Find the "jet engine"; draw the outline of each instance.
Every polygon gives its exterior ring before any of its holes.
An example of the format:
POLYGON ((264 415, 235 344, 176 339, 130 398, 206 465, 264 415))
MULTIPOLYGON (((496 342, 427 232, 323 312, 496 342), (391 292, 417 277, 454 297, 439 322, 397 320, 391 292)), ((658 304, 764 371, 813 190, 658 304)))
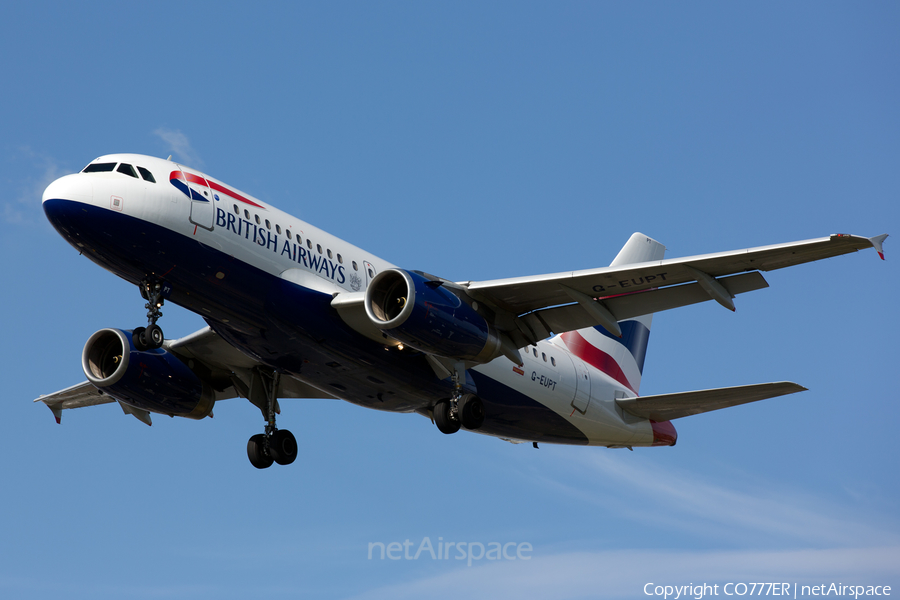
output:
POLYGON ((386 334, 406 345, 426 353, 458 360, 486 363, 501 355, 506 355, 517 364, 521 363, 517 351, 508 340, 491 325, 479 311, 478 305, 461 290, 453 290, 452 284, 416 271, 389 269, 378 274, 367 288, 365 299, 365 311, 372 323, 386 334))
POLYGON ((85 375, 94 386, 123 403, 133 407, 151 412, 194 419, 202 419, 211 413, 214 403, 214 391, 207 385, 184 363, 173 354, 162 348, 141 351, 136 348, 132 338, 132 332, 118 329, 103 329, 93 334, 86 343, 82 356, 82 364, 85 375))

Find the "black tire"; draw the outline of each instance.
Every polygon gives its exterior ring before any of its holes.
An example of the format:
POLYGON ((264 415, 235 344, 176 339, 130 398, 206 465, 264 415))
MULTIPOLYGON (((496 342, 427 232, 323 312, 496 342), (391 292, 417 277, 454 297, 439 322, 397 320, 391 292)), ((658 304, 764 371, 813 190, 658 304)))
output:
POLYGON ((273 463, 273 459, 266 451, 266 439, 264 434, 256 434, 249 439, 247 446, 247 451, 248 457, 252 465, 258 469, 264 469, 270 467, 273 463))
POLYGON ((480 398, 470 395, 460 402, 460 419, 463 427, 470 430, 475 430, 479 428, 483 425, 485 418, 485 410, 484 405, 480 398))
POLYGON ((269 452, 273 460, 281 465, 287 465, 292 463, 296 459, 298 452, 298 446, 294 435, 288 430, 282 429, 276 431, 269 440, 269 452))
POLYGON ((143 335, 145 331, 145 327, 138 327, 133 330, 132 337, 132 341, 137 350, 143 351, 148 349, 144 342, 143 335))
POLYGON ((161 327, 156 324, 152 324, 144 331, 142 335, 146 342, 149 348, 159 348, 163 345, 164 339, 164 335, 161 327))
POLYGON ((450 402, 447 400, 442 400, 435 405, 433 411, 434 421, 438 429, 445 434, 451 434, 457 432, 460 428, 460 423, 458 419, 451 418, 450 413, 450 402))

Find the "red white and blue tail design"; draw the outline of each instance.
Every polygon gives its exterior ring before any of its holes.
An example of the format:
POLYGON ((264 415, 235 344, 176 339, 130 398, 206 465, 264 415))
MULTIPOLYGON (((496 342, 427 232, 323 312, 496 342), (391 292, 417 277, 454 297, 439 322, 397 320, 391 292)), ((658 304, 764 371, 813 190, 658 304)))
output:
MULTIPOLYGON (((618 322, 622 333, 622 337, 617 337, 601 326, 592 327, 564 333, 559 337, 570 352, 607 375, 637 395, 639 390, 652 320, 652 315, 645 315, 638 318, 618 322)), ((634 233, 610 265, 615 266, 662 260, 665 252, 665 246, 642 233, 634 233)))

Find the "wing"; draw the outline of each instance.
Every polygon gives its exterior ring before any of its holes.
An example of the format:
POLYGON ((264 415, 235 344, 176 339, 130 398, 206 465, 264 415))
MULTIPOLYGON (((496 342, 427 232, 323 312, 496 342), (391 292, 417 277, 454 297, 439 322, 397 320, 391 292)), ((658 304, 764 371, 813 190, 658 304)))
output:
POLYGON ((768 246, 682 258, 627 264, 588 270, 497 280, 461 283, 470 296, 495 308, 500 314, 515 317, 498 323, 520 347, 557 333, 600 324, 619 335, 617 321, 712 299, 734 311, 732 299, 735 295, 769 286, 759 271, 768 271, 842 255, 874 246, 883 259, 882 244, 887 235, 868 238, 844 234, 835 234, 828 237, 768 246))
POLYGON ((635 416, 661 422, 779 396, 805 391, 804 387, 792 382, 778 382, 725 388, 651 396, 617 399, 616 403, 626 412, 635 416))
POLYGON ((43 401, 52 411, 58 424, 61 422, 62 410, 90 406, 115 402, 116 400, 101 391, 86 381, 81 383, 48 395, 42 395, 33 401, 43 401))
MULTIPOLYGON (((182 338, 166 341, 163 347, 184 362, 214 390, 216 401, 239 397, 249 398, 258 407, 260 401, 250 395, 254 377, 258 377, 256 370, 261 364, 254 359, 245 355, 224 340, 208 327, 182 338)), ((47 404, 59 424, 63 410, 114 402, 118 401, 86 381, 80 384, 34 399, 47 404)), ((281 377, 278 398, 333 398, 335 397, 291 377, 281 377)), ((123 411, 150 425, 151 420, 148 412, 120 403, 123 411)))

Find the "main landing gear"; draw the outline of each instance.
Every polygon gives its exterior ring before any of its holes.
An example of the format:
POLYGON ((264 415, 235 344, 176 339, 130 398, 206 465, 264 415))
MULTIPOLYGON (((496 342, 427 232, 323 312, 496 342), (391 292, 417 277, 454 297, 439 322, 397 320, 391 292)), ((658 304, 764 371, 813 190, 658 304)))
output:
POLYGON ((267 420, 264 433, 254 435, 249 440, 247 446, 248 457, 252 465, 261 470, 269 467, 274 463, 285 465, 291 464, 297 458, 298 448, 294 435, 286 429, 276 429, 276 411, 277 393, 280 377, 280 373, 257 368, 254 372, 250 390, 250 401, 261 408, 267 420))
POLYGON ((147 309, 148 327, 137 327, 132 334, 132 341, 138 350, 147 350, 160 348, 164 341, 164 335, 162 329, 156 322, 162 315, 160 308, 164 305, 163 290, 163 282, 152 276, 141 281, 140 288, 141 294, 148 302, 144 305, 147 309))
POLYGON ((434 422, 439 430, 445 434, 451 434, 457 432, 461 426, 471 430, 479 429, 483 424, 485 419, 485 409, 482 400, 473 394, 462 394, 462 389, 460 381, 464 371, 460 364, 454 371, 452 378, 454 386, 453 394, 449 400, 442 400, 435 404, 433 411, 434 422))

